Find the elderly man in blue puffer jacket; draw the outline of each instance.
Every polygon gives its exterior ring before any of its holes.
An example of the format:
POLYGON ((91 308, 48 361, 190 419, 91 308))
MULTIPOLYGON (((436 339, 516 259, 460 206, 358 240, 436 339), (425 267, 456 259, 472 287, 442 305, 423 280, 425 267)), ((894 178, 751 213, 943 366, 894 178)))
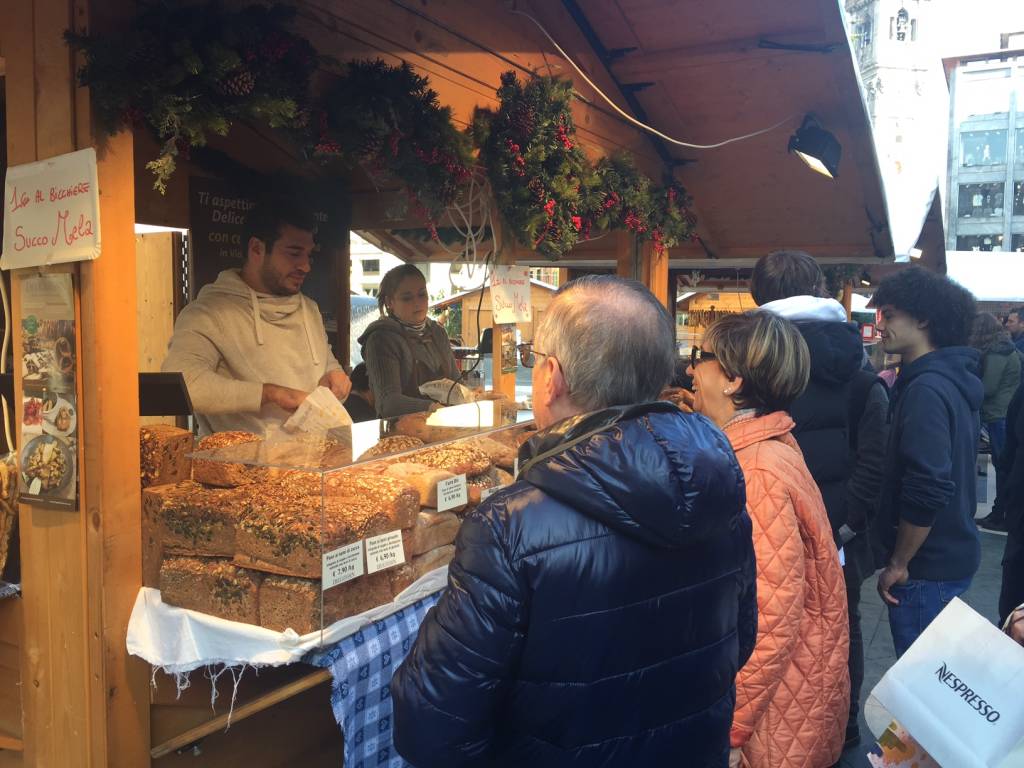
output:
POLYGON ((572 766, 689 767, 727 766, 736 674, 751 653, 756 634, 755 567, 741 471, 725 437, 706 419, 654 400, 672 375, 675 352, 673 319, 641 284, 612 277, 586 277, 564 286, 546 313, 531 349, 522 349, 524 365, 533 365, 533 401, 539 432, 521 449, 519 481, 492 496, 467 517, 459 533, 447 591, 425 620, 414 647, 392 680, 397 750, 416 767, 517 766, 564 768, 572 766))

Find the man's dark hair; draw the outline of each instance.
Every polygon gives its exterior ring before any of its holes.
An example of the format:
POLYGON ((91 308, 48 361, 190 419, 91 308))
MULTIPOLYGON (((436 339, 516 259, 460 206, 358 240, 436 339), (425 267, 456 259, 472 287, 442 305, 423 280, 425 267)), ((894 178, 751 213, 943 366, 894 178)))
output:
POLYGON ((256 205, 247 212, 243 235, 243 253, 247 255, 250 238, 256 238, 262 241, 268 253, 272 250, 275 242, 280 236, 282 227, 288 225, 304 231, 315 232, 317 224, 314 214, 307 208, 291 200, 280 198, 270 198, 257 201, 256 205))
POLYGON ((926 324, 926 332, 932 345, 938 348, 967 345, 977 310, 975 297, 963 287, 947 278, 914 265, 883 280, 870 302, 873 307, 891 306, 926 324))
POLYGON ((824 275, 816 260, 806 252, 791 250, 779 250, 771 253, 759 259, 753 270, 750 285, 753 297, 758 306, 777 300, 804 295, 821 296, 825 285, 824 275))
POLYGON ((1007 320, 1010 315, 1017 315, 1019 321, 1024 321, 1024 306, 1020 306, 1013 308, 1011 308, 1007 314, 1007 320))
POLYGON ((353 369, 350 375, 350 379, 353 391, 368 391, 370 388, 367 366, 361 362, 353 369))

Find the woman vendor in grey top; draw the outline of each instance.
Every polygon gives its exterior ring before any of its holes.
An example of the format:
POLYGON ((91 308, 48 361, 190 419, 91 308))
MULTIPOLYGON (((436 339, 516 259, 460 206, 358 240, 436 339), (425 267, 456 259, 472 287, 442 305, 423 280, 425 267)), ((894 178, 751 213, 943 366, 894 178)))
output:
POLYGON ((370 325, 358 340, 367 369, 378 415, 385 418, 429 410, 435 402, 419 393, 419 386, 427 382, 444 378, 456 380, 458 376, 455 360, 446 332, 439 324, 427 317, 428 297, 424 275, 413 265, 405 264, 388 271, 381 281, 378 300, 382 317, 370 325))

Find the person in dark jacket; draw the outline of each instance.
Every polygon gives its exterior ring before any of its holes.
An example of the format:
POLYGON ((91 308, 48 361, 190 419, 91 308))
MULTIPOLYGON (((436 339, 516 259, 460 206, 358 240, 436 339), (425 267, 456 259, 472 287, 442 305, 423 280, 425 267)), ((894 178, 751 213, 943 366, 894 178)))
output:
POLYGON ((871 300, 880 315, 878 328, 887 352, 902 354, 903 367, 895 386, 877 529, 888 553, 888 563, 878 576, 878 590, 887 606, 896 655, 900 657, 949 601, 967 590, 980 562, 979 534, 973 518, 977 508, 975 470, 983 389, 978 373, 979 353, 966 346, 975 313, 975 297, 954 282, 918 267, 911 267, 884 280, 871 300))
MULTIPOLYGON (((1021 382, 1021 358, 1008 333, 993 314, 979 313, 975 318, 970 345, 981 354, 981 375, 984 388, 984 398, 981 410, 981 421, 988 434, 992 465, 996 475, 997 500, 1004 480, 1002 456, 1006 440, 1007 424, 1006 418, 1009 405, 1021 382)), ((1005 532, 1005 514, 1001 504, 993 503, 993 513, 977 521, 980 527, 1005 532)))
POLYGON ((355 423, 373 420, 378 418, 374 404, 374 397, 370 385, 367 370, 365 363, 360 363, 351 371, 350 378, 353 387, 343 405, 355 423))
POLYGON ((796 425, 793 434, 823 498, 837 546, 843 548, 850 637, 849 669, 851 684, 851 701, 845 742, 848 747, 859 743, 858 717, 864 662, 859 606, 862 582, 875 571, 867 529, 879 499, 880 470, 887 433, 886 422, 888 399, 884 384, 874 373, 864 370, 865 353, 857 325, 848 321, 844 307, 835 299, 823 297, 825 280, 821 268, 811 255, 797 251, 777 251, 760 258, 751 276, 751 292, 760 308, 791 320, 802 335, 810 351, 810 380, 803 394, 788 409, 796 425))
POLYGON ((1004 526, 1008 533, 1002 563, 1003 569, 999 605, 1000 624, 1004 623, 1015 607, 1024 601, 1024 388, 1020 388, 1011 401, 1007 416, 1007 437, 1003 455, 1004 481, 999 493, 999 505, 1005 514, 1004 526))
POLYGON ((734 678, 751 653, 756 635, 755 566, 741 470, 724 435, 703 417, 654 400, 673 374, 674 328, 669 314, 641 284, 608 276, 588 276, 563 286, 545 315, 533 343, 521 347, 524 365, 533 366, 533 404, 539 432, 521 448, 519 481, 491 496, 466 518, 459 533, 447 590, 425 619, 414 646, 392 680, 396 750, 417 768, 472 766, 529 766, 533 768, 727 766, 735 695, 734 678))
POLYGON ((1007 315, 1004 325, 1006 329, 1010 334, 1014 345, 1021 354, 1024 355, 1024 307, 1019 307, 1011 309, 1007 315))
POLYGON ((367 369, 378 415, 383 418, 430 410, 436 403, 420 393, 419 387, 427 382, 442 379, 456 380, 459 374, 449 340, 444 328, 427 316, 429 297, 424 276, 413 264, 403 264, 391 270, 382 277, 378 296, 381 318, 370 324, 358 340, 367 369))

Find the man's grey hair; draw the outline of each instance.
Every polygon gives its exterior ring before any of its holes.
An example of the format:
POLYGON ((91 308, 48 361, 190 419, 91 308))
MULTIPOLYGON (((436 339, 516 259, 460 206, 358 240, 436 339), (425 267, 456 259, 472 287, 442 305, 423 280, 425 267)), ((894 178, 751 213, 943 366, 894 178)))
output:
POLYGON ((561 288, 540 323, 535 340, 537 350, 555 357, 560 363, 573 404, 586 411, 656 400, 672 378, 676 354, 674 320, 650 291, 639 282, 608 275, 590 275, 573 280, 561 288))

